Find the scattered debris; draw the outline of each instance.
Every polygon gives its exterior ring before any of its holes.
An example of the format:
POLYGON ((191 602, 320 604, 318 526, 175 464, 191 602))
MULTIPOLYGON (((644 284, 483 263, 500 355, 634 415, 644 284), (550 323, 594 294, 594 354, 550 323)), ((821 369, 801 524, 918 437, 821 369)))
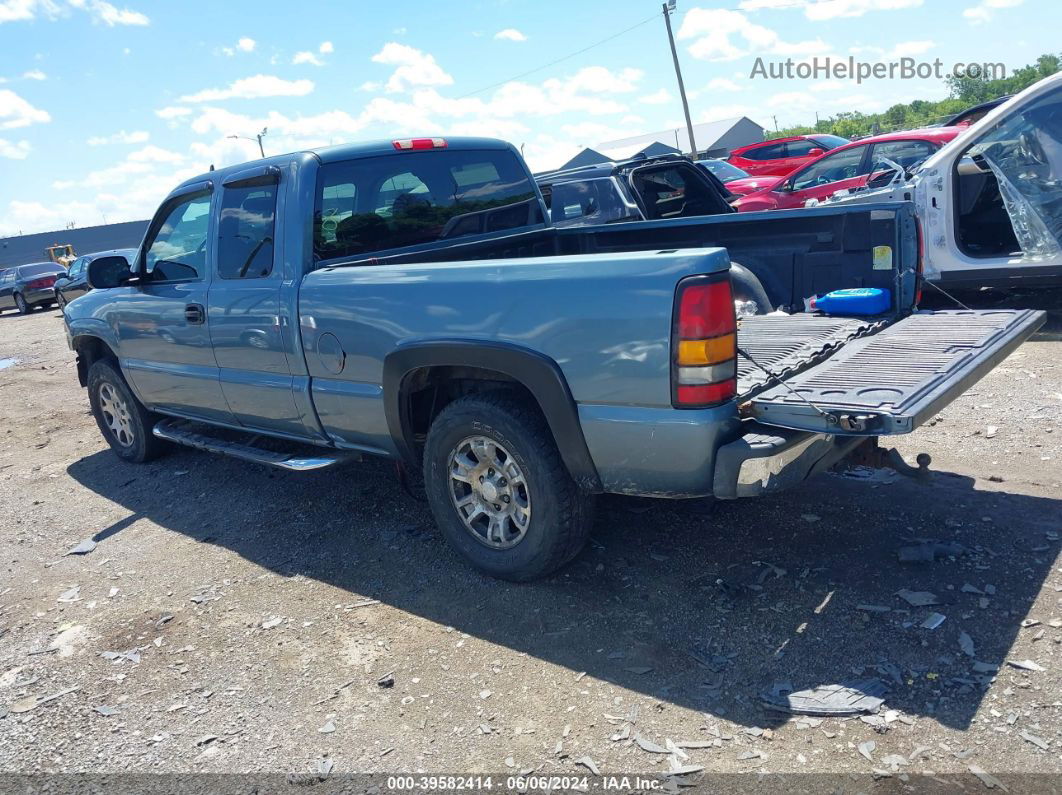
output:
POLYGON ((760 759, 764 757, 763 753, 756 749, 746 751, 738 755, 738 760, 745 761, 749 760, 760 759))
POLYGON ((599 769, 593 760, 588 756, 584 756, 575 760, 575 764, 584 766, 590 770, 595 776, 601 776, 599 769))
POLYGON ((1022 661, 1007 660, 1008 665, 1018 669, 1030 671, 1041 672, 1046 670, 1044 667, 1031 660, 1027 659, 1022 661))
POLYGON ((7 710, 11 713, 18 714, 30 711, 41 705, 58 699, 67 694, 80 690, 80 686, 73 686, 47 696, 28 696, 13 703, 7 710))
POLYGON ((218 740, 219 738, 217 735, 210 734, 201 736, 194 742, 197 747, 207 745, 218 740))
POLYGON ((96 712, 105 717, 108 717, 116 714, 120 711, 113 707, 105 705, 101 705, 93 708, 95 712, 96 712))
POLYGON ((671 752, 668 749, 644 738, 644 737, 639 734, 635 734, 634 739, 637 745, 644 751, 651 753, 666 754, 671 752))
POLYGON ((901 547, 897 553, 900 562, 909 563, 929 563, 941 558, 957 557, 965 553, 966 549, 963 545, 956 542, 924 541, 922 543, 901 547))
POLYGON ((333 721, 329 720, 322 726, 318 729, 319 733, 326 734, 332 733, 336 731, 336 727, 333 721))
POLYGON ((377 685, 382 688, 392 688, 395 684, 394 672, 389 672, 377 680, 377 685))
POLYGON ((58 597, 57 601, 61 603, 70 603, 80 601, 80 585, 76 585, 64 592, 58 597))
POLYGON ((101 652, 100 656, 113 662, 120 662, 127 661, 136 664, 141 661, 141 656, 139 651, 135 649, 122 652, 108 651, 101 652))
POLYGON ((926 629, 933 630, 937 629, 946 619, 946 616, 937 612, 931 612, 920 626, 926 629))
POLYGON ((914 591, 907 589, 902 589, 895 594, 912 606, 917 607, 931 606, 940 604, 939 598, 933 593, 926 591, 914 591))
POLYGON ((995 437, 998 431, 998 427, 993 425, 986 426, 985 438, 990 439, 995 437))
POLYGON ((279 617, 273 617, 262 622, 261 627, 266 630, 274 628, 278 626, 283 622, 283 618, 279 617))
POLYGON ((858 604, 855 609, 862 611, 881 613, 889 612, 891 608, 887 606, 868 604, 858 604))
POLYGON ((965 655, 972 658, 975 657, 975 645, 973 640, 969 634, 964 631, 959 634, 959 644, 960 648, 965 655))
POLYGON ((625 671, 641 675, 647 674, 653 670, 653 668, 649 666, 632 666, 624 668, 625 671))
POLYGON ((1025 730, 1018 731, 1018 733, 1021 738, 1045 751, 1049 750, 1049 744, 1042 738, 1032 734, 1025 730))
POLYGON ((877 679, 867 679, 844 684, 832 684, 801 691, 789 692, 786 683, 776 684, 771 691, 761 694, 761 698, 767 707, 794 714, 815 715, 855 715, 861 713, 875 713, 882 706, 887 688, 883 682, 877 679))
POLYGON ((98 543, 90 538, 88 539, 84 539, 66 553, 67 556, 72 555, 84 555, 93 551, 98 543))
POLYGON ((805 521, 809 523, 814 523, 820 521, 821 517, 815 514, 811 513, 806 513, 801 515, 801 518, 805 521))
POLYGON ((873 753, 876 748, 876 742, 871 740, 859 744, 858 751, 861 755, 869 761, 873 762, 873 753))
POLYGON ((991 789, 998 788, 1004 791, 1008 790, 1000 781, 975 764, 969 766, 969 772, 978 778, 986 788, 991 789))

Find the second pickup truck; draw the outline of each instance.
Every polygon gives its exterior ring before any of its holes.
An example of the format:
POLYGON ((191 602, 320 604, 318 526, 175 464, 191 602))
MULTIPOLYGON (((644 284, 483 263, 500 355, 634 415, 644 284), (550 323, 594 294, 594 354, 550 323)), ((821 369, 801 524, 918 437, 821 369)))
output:
MULTIPOLYGON (((437 525, 455 548, 476 567, 500 578, 527 580, 546 575, 574 557, 588 539, 595 494, 606 492, 673 498, 754 496, 791 486, 837 462, 870 437, 911 432, 992 368, 1041 325, 1043 314, 1029 311, 918 312, 919 248, 915 219, 908 203, 824 208, 799 213, 727 214, 565 229, 550 226, 539 189, 513 146, 495 140, 425 138, 342 146, 281 156, 204 174, 177 187, 159 208, 134 259, 100 258, 89 266, 93 291, 69 303, 64 314, 71 347, 101 433, 122 460, 142 463, 176 442, 297 471, 328 466, 366 453, 396 459, 407 472, 420 472, 437 525), (804 298, 842 287, 882 287, 892 297, 888 311, 871 317, 834 317, 804 313, 804 298), (736 319, 729 258, 753 274, 773 313, 736 319)), ((669 210, 685 201, 678 187, 657 197, 669 210)))

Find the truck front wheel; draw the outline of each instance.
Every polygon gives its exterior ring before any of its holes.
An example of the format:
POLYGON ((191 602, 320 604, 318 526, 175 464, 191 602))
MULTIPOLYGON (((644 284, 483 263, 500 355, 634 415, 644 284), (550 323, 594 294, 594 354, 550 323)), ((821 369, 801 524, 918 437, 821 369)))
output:
POLYGON ((158 417, 146 409, 133 394, 120 372, 108 360, 100 360, 93 363, 88 372, 88 389, 91 408, 101 433, 117 456, 131 463, 142 463, 156 458, 167 450, 167 443, 152 434, 152 429, 158 417))
POLYGON ((424 461, 425 486, 434 518, 450 544, 473 566, 494 577, 514 581, 529 581, 549 574, 573 559, 586 543, 592 523, 593 497, 577 487, 564 465, 544 418, 517 398, 506 394, 488 394, 463 397, 449 404, 432 423, 426 442, 424 461))

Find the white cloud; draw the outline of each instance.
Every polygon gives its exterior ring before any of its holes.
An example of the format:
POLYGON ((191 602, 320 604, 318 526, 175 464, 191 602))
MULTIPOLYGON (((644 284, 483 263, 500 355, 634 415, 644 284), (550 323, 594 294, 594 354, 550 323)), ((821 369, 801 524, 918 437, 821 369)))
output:
POLYGON ((47 79, 47 74, 37 68, 23 73, 22 77, 25 79, 43 81, 47 79))
POLYGON ((254 51, 257 42, 253 39, 248 37, 241 37, 237 43, 237 48, 242 51, 248 53, 254 51))
POLYGON ((386 83, 387 90, 392 93, 405 91, 410 87, 448 85, 453 84, 453 78, 439 66, 432 55, 412 47, 394 42, 388 42, 379 52, 372 56, 373 62, 397 67, 386 83))
POLYGON ((383 88, 383 84, 377 81, 366 81, 359 86, 359 90, 367 92, 375 92, 379 91, 383 88))
POLYGON ((147 26, 150 22, 149 18, 142 13, 125 8, 120 9, 110 3, 103 0, 91 0, 87 3, 83 0, 68 0, 72 6, 88 10, 94 21, 103 23, 110 27, 119 26, 147 26))
POLYGON ((897 10, 921 6, 925 0, 805 0, 799 3, 792 0, 742 0, 738 7, 744 11, 803 9, 805 15, 809 20, 820 21, 843 17, 859 17, 871 11, 884 10, 897 10))
POLYGON ((20 96, 11 90, 3 89, 0 93, 0 129, 9 129, 25 127, 35 123, 46 123, 52 120, 46 111, 36 108, 20 96))
POLYGON ((0 138, 0 157, 12 159, 25 159, 31 148, 29 141, 23 140, 15 142, 0 138))
POLYGON ((527 36, 517 29, 513 28, 507 28, 498 32, 494 35, 494 39, 499 40, 505 40, 517 42, 522 42, 527 40, 527 36))
POLYGON ((694 58, 715 61, 733 60, 754 53, 781 55, 810 55, 826 52, 830 47, 820 39, 797 42, 786 42, 773 30, 751 22, 745 14, 731 10, 692 8, 684 17, 677 35, 680 40, 694 40, 687 49, 694 58))
POLYGON ((145 131, 138 131, 128 132, 122 130, 109 136, 97 136, 89 138, 86 142, 89 146, 100 146, 110 144, 134 144, 143 143, 149 140, 149 133, 145 131))
POLYGON ((316 66, 323 66, 324 62, 319 59, 316 54, 310 51, 300 51, 295 54, 292 60, 293 65, 306 64, 310 64, 316 66))
POLYGON ((639 97, 638 101, 643 104, 656 105, 665 104, 672 101, 672 95, 664 87, 650 94, 639 97))
POLYGON ((153 145, 149 145, 129 154, 126 159, 130 162, 145 163, 166 163, 170 164, 182 162, 185 158, 182 154, 153 145))
POLYGON ((334 52, 334 47, 332 41, 325 41, 320 44, 318 49, 319 53, 324 54, 330 54, 334 52))
POLYGON ((121 9, 103 0, 66 0, 65 4, 52 0, 0 0, 0 23, 33 20, 39 17, 53 21, 68 15, 70 8, 88 12, 94 21, 109 26, 124 25, 142 26, 150 24, 149 18, 142 13, 125 8, 121 9))
POLYGON ((972 24, 980 24, 988 22, 993 18, 994 12, 1002 9, 1015 7, 1022 4, 1024 0, 982 0, 976 5, 968 8, 963 11, 963 16, 972 24))
POLYGON ((53 20, 59 17, 63 11, 59 4, 50 0, 3 0, 0 4, 0 23, 31 20, 36 18, 38 11, 47 18, 53 20))
POLYGON ((259 74, 251 77, 239 79, 222 89, 208 89, 179 98, 183 102, 196 103, 218 101, 233 98, 243 99, 282 96, 305 96, 313 91, 315 83, 306 79, 289 81, 275 76, 259 74))
POLYGON ((733 80, 726 78, 714 78, 707 84, 707 90, 716 92, 721 91, 734 92, 742 90, 741 86, 733 80))
POLYGON ((166 120, 170 120, 190 115, 193 112, 191 108, 178 106, 170 106, 155 110, 155 112, 158 117, 166 120))
POLYGON ((710 108, 700 113, 695 120, 699 123, 704 123, 726 119, 730 119, 744 116, 748 116, 754 120, 753 110, 748 106, 739 104, 723 105, 717 105, 713 104, 710 108))

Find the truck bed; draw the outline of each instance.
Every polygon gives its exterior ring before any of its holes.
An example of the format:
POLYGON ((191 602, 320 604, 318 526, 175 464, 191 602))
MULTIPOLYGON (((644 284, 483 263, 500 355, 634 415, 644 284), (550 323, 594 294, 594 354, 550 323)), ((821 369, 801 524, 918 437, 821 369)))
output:
POLYGON ((880 330, 887 325, 886 321, 869 319, 825 317, 803 314, 791 315, 760 315, 741 319, 738 332, 738 399, 750 397, 765 388, 826 359, 842 346, 854 339, 880 330))

